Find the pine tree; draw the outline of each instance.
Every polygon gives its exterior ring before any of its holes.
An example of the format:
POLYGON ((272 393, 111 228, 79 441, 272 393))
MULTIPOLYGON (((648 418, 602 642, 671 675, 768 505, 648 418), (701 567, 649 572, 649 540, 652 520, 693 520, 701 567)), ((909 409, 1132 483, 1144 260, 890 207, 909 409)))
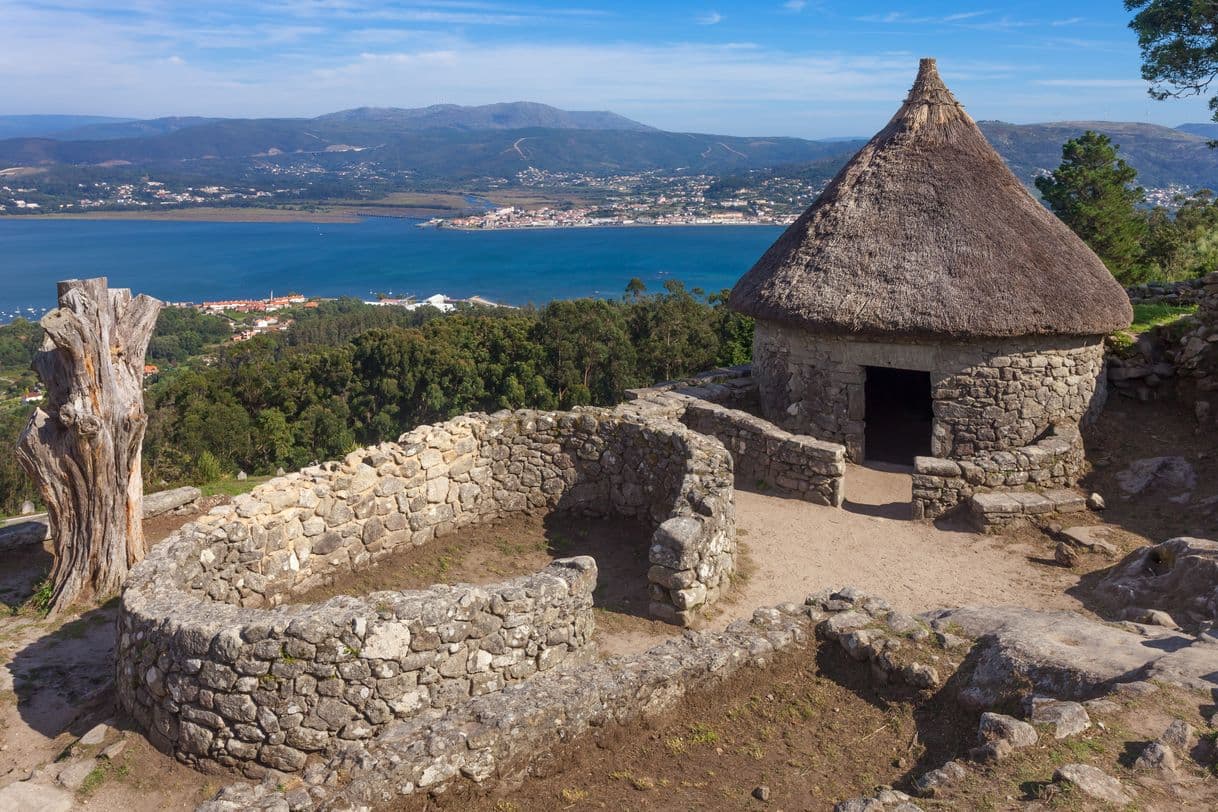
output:
POLYGON ((1116 278, 1126 285, 1141 281, 1146 275, 1142 244, 1147 228, 1145 220, 1134 207, 1144 200, 1144 189, 1132 185, 1138 173, 1117 155, 1118 149, 1107 136, 1088 130, 1081 137, 1067 141, 1062 148, 1063 162, 1051 175, 1037 178, 1036 185, 1050 208, 1096 252, 1116 278))

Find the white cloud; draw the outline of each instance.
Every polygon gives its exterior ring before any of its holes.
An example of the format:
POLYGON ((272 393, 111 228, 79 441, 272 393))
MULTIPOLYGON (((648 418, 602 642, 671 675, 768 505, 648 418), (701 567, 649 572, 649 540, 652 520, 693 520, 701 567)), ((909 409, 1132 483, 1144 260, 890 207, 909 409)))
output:
MULTIPOLYGON (((476 24, 442 25, 386 17, 400 11, 521 17, 542 14, 532 0, 509 5, 463 0, 375 3, 371 0, 252 0, 258 14, 246 14, 250 0, 212 0, 206 12, 182 12, 182 4, 153 0, 138 0, 140 12, 111 13, 109 0, 53 0, 54 6, 21 0, 0 0, 4 33, 0 53, 0 112, 121 115, 310 116, 361 105, 415 107, 441 102, 479 104, 526 98, 569 109, 609 109, 665 129, 750 135, 855 135, 873 132, 885 122, 909 89, 920 54, 887 49, 913 40, 885 27, 877 32, 884 44, 851 55, 836 41, 817 49, 785 50, 764 40, 720 43, 604 41, 601 13, 585 9, 565 9, 573 23, 561 33, 503 21, 493 37, 476 24)), ((1068 70, 1040 49, 1012 62, 993 58, 955 59, 947 48, 940 63, 947 80, 976 117, 1024 120, 1070 117, 1196 120, 1204 114, 1204 100, 1149 104, 1135 70, 1111 74, 1103 65, 1068 70), (1072 73, 1097 79, 1062 80, 1072 73)), ((931 19, 897 12, 872 20, 891 24, 927 20, 959 33, 974 25, 1004 25, 1004 17, 968 10, 931 19)), ((1033 48, 1081 52, 1086 45, 1046 36, 1010 41, 1007 54, 1033 48)), ((777 15, 784 4, 779 0, 768 7, 777 15)), ((693 27, 687 10, 677 16, 693 27)))
POLYGON ((708 26, 716 25, 723 20, 723 16, 717 11, 711 11, 701 14, 696 17, 696 21, 699 25, 708 26))
POLYGON ((943 16, 919 16, 911 15, 905 12, 894 11, 881 14, 874 14, 856 18, 860 21, 865 22, 892 24, 934 24, 955 23, 983 16, 991 13, 986 11, 973 11, 956 13, 943 16))
POLYGON ((1144 88, 1148 86, 1144 80, 1128 79, 1086 78, 1060 78, 1056 79, 1035 80, 1032 84, 1054 87, 1107 88, 1144 88))
POLYGON ((790 11, 798 13, 804 9, 807 4, 807 0, 788 0, 783 5, 784 8, 790 11))

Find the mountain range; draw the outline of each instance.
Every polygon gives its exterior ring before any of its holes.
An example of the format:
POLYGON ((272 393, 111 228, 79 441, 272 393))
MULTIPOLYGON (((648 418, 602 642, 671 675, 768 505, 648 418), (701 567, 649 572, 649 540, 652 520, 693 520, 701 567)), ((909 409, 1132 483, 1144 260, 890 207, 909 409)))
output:
MULTIPOLYGON (((253 166, 291 166, 306 162, 327 171, 360 166, 442 180, 511 176, 527 167, 554 172, 601 174, 659 171, 725 174, 747 170, 840 164, 862 145, 863 139, 810 140, 786 137, 743 137, 662 131, 607 111, 567 111, 536 103, 518 102, 470 107, 441 105, 412 109, 363 107, 310 118, 226 119, 184 117, 143 120, 70 116, 0 116, 0 157, 0 167, 131 166, 184 171, 195 175, 253 166)), ((1218 124, 1186 124, 1174 129, 1151 124, 1083 121, 1020 125, 984 120, 978 125, 1011 167, 1026 182, 1060 163, 1062 143, 1090 128, 1110 135, 1121 148, 1121 155, 1139 171, 1139 182, 1148 187, 1218 185, 1218 150, 1210 150, 1207 140, 1218 137, 1218 124)))

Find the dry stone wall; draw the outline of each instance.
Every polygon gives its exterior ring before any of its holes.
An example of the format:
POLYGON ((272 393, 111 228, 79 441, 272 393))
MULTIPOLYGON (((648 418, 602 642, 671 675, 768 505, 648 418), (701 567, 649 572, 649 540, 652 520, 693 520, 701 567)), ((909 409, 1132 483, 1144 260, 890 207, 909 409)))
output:
POLYGON ((1126 288, 1126 292, 1133 304, 1156 304, 1187 305, 1196 304, 1200 300, 1204 286, 1203 278, 1179 281, 1154 281, 1126 288))
POLYGON ((843 446, 789 433, 754 415, 708 403, 694 403, 685 410, 682 421, 693 430, 719 439, 732 455, 735 462, 736 482, 747 488, 763 488, 818 504, 839 507, 843 504, 845 495, 845 450, 843 446))
POLYGON ((116 683, 119 699, 156 746, 204 769, 226 766, 256 776, 266 768, 299 771, 310 753, 329 751, 343 742, 367 739, 392 720, 442 709, 544 671, 565 660, 587 658, 593 627, 591 609, 597 569, 590 558, 559 561, 537 574, 486 587, 440 586, 422 591, 373 593, 363 598, 336 598, 321 604, 265 610, 235 607, 174 587, 184 564, 206 549, 187 537, 157 546, 124 593, 119 628, 116 683))
POLYGON ((270 482, 184 528, 135 568, 123 594, 117 669, 120 700, 158 745, 193 763, 245 769, 299 770, 308 753, 369 737, 390 721, 456 705, 588 653, 593 628, 591 596, 596 577, 595 563, 587 558, 558 562, 539 574, 483 588, 465 585, 337 598, 318 605, 285 605, 290 597, 372 564, 404 545, 422 545, 472 523, 526 511, 569 510, 591 515, 622 514, 648 521, 656 531, 636 543, 649 545, 652 614, 683 624, 730 586, 734 565, 735 539, 731 458, 719 443, 668 420, 645 421, 590 408, 570 413, 522 411, 463 417, 407 433, 401 438, 270 482))
POLYGON ((813 503, 838 507, 845 501, 845 448, 840 444, 821 441, 809 436, 793 434, 746 410, 757 409, 757 388, 748 365, 711 371, 685 382, 670 382, 628 392, 632 400, 616 408, 619 413, 677 420, 699 433, 717 438, 731 454, 734 461, 736 486, 748 489, 762 489, 813 503))
POLYGON ((1179 375, 1191 384, 1197 420, 1204 425, 1213 425, 1218 422, 1218 271, 1203 278, 1195 327, 1182 338, 1179 349, 1175 356, 1175 364, 1179 375))
POLYGON ((1040 490, 1068 488, 1076 483, 1085 470, 1085 450, 1080 431, 1072 426, 1059 426, 1052 429, 1049 436, 1031 445, 1009 451, 999 451, 959 460, 929 457, 915 457, 913 481, 913 513, 915 518, 933 518, 946 514, 975 494, 1005 489, 1031 487, 1040 490))
POLYGON ((1170 303, 1197 303, 1196 316, 1153 328, 1141 334, 1132 347, 1122 348, 1109 359, 1108 380, 1118 394, 1146 401, 1167 397, 1176 397, 1193 404, 1197 421, 1205 427, 1218 422, 1218 271, 1189 283, 1191 294, 1186 301, 1170 303))
POLYGON ((767 668, 781 652, 812 648, 815 634, 841 649, 854 660, 870 663, 876 681, 932 691, 949 677, 941 648, 931 644, 932 631, 916 618, 894 611, 888 602, 848 587, 812 595, 802 602, 757 609, 749 620, 736 620, 722 632, 689 633, 642 653, 554 671, 434 717, 419 717, 390 725, 374 739, 357 743, 304 773, 305 785, 289 797, 261 786, 235 785, 200 807, 199 812, 232 812, 249 809, 273 809, 284 803, 323 810, 389 806, 396 797, 423 792, 442 792, 447 785, 464 780, 488 787, 520 777, 533 764, 552 760, 560 747, 594 730, 656 716, 676 705, 686 694, 711 689, 748 667, 767 668))
POLYGON ((929 372, 934 412, 932 454, 937 458, 966 459, 993 451, 1006 451, 1032 444, 1054 424, 1078 423, 1101 408, 1104 396, 1104 351, 1101 338, 1026 338, 965 343, 930 343, 851 340, 817 335, 768 321, 758 321, 755 333, 753 374, 757 381, 762 415, 785 429, 844 444, 850 460, 864 459, 866 366, 929 372))

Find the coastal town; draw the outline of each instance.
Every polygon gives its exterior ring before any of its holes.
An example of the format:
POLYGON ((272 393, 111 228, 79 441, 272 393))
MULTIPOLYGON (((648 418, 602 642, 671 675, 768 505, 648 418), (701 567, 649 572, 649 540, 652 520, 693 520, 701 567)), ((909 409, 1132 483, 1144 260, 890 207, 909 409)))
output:
POLYGON ((473 230, 548 228, 649 225, 660 226, 709 225, 786 225, 795 220, 790 215, 756 214, 740 211, 718 211, 709 213, 688 211, 659 214, 644 213, 646 210, 573 208, 567 209, 548 207, 526 209, 510 206, 498 208, 485 214, 448 219, 434 218, 420 225, 426 226, 473 230))
POLYGON ((207 205, 247 205, 254 202, 266 203, 288 191, 281 189, 235 188, 223 185, 183 186, 176 188, 174 184, 149 178, 123 183, 112 183, 107 181, 79 182, 68 199, 62 194, 47 193, 32 177, 27 177, 24 184, 18 186, 0 185, 0 214, 70 213, 74 212, 112 210, 147 210, 207 205))
MULTIPOLYGON (((36 170, 20 176, 20 183, 0 184, 0 216, 76 215, 123 211, 137 217, 156 212, 179 212, 177 216, 190 220, 192 209, 268 212, 273 209, 290 217, 306 203, 302 219, 324 210, 322 203, 309 204, 310 188, 318 176, 352 188, 344 209, 348 216, 384 216, 419 221, 417 226, 470 230, 538 229, 639 226, 789 225, 823 189, 830 177, 829 171, 751 170, 731 177, 657 170, 632 173, 559 172, 527 167, 511 176, 470 179, 470 189, 462 192, 468 205, 430 215, 425 204, 418 212, 380 204, 373 189, 396 189, 412 183, 409 173, 392 172, 366 163, 334 171, 305 160, 288 166, 268 162, 258 166, 239 182, 200 184, 149 175, 123 182, 92 180, 50 189, 36 170)), ((1193 188, 1179 184, 1144 189, 1147 204, 1173 210, 1193 188)), ((456 191, 411 193, 421 200, 442 199, 456 191)))
POLYGON ((530 167, 515 174, 515 185, 556 198, 566 195, 587 202, 557 205, 501 206, 471 215, 429 220, 421 226, 477 230, 625 226, 787 225, 821 191, 827 179, 780 178, 764 173, 751 173, 729 180, 706 174, 679 175, 660 171, 604 175, 573 172, 551 172, 530 167))

